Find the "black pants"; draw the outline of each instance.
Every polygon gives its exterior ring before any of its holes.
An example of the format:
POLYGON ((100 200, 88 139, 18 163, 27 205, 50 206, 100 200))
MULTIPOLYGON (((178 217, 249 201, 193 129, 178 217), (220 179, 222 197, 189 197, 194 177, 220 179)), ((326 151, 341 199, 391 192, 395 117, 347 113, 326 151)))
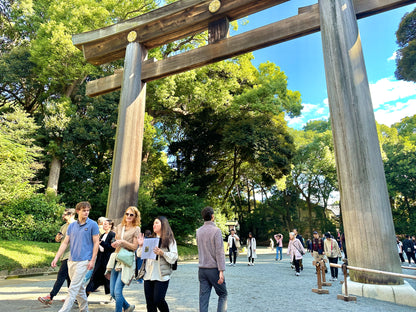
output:
POLYGON ((300 259, 298 260, 297 261, 295 255, 293 258, 293 262, 295 266, 295 271, 298 273, 300 273, 300 259))
POLYGON ((144 283, 144 291, 146 300, 147 310, 149 312, 157 312, 157 309, 162 312, 169 312, 169 308, 165 298, 167 292, 169 281, 165 281, 163 282, 159 281, 155 281, 145 280, 144 283))
POLYGON ((229 257, 230 263, 234 263, 234 264, 236 263, 237 253, 237 249, 235 249, 229 248, 229 257), (232 256, 234 257, 232 260, 232 256))
POLYGON ((58 272, 56 281, 50 294, 51 299, 58 294, 59 291, 66 279, 67 283, 67 287, 69 288, 70 284, 70 280, 68 270, 68 264, 67 266, 68 259, 64 260, 62 260, 60 268, 58 272))
POLYGON ((409 264, 411 263, 411 259, 413 259, 414 263, 416 263, 415 254, 412 252, 406 252, 406 254, 409 264))
MULTIPOLYGON (((338 278, 338 268, 334 267, 330 267, 331 275, 332 278, 338 278)), ((338 258, 336 257, 328 257, 329 263, 332 263, 337 264, 338 260, 338 258)))
POLYGON ((403 253, 399 253, 399 256, 402 263, 406 261, 405 260, 403 256, 403 253))

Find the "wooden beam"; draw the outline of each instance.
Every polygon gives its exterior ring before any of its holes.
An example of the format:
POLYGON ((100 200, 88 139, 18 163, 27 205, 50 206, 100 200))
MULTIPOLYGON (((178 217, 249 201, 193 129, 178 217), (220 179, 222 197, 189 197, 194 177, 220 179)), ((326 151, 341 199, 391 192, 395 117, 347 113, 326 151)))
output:
MULTIPOLYGON (((302 10, 303 13, 250 31, 230 38, 224 39, 218 42, 155 62, 153 61, 148 61, 143 64, 142 80, 146 81, 150 81, 196 68, 223 60, 235 56, 313 33, 320 30, 320 22, 319 9, 317 3, 302 10)), ((397 0, 354 0, 354 6, 357 17, 364 17, 412 3, 416 3, 416 0, 409 1, 397 0)), ((91 97, 107 93, 120 88, 122 79, 122 72, 93 81, 87 83, 86 94, 91 97)))
POLYGON ((119 59, 124 57, 126 47, 128 43, 127 38, 127 34, 131 31, 135 30, 138 36, 137 41, 144 45, 148 49, 159 46, 195 34, 200 33, 208 29, 208 24, 218 19, 226 17, 231 21, 238 19, 290 0, 222 0, 220 9, 216 13, 211 13, 208 8, 212 0, 180 0, 173 3, 137 17, 107 27, 92 31, 74 35, 72 40, 75 46, 83 50, 85 59, 95 65, 102 64, 119 59))

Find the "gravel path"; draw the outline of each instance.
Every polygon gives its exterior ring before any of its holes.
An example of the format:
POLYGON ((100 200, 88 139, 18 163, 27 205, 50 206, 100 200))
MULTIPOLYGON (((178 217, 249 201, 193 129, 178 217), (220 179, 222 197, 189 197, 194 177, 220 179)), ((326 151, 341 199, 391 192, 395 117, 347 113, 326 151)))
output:
MULTIPOLYGON (((261 249, 254 266, 247 266, 247 258, 242 254, 237 260, 237 264, 234 268, 227 265, 225 275, 228 292, 228 312, 318 311, 358 311, 362 312, 385 311, 416 311, 416 309, 409 307, 362 297, 358 297, 356 302, 345 302, 337 299, 337 294, 341 294, 341 286, 338 282, 329 287, 325 287, 330 293, 320 295, 312 292, 312 288, 317 288, 316 281, 315 269, 312 265, 312 256, 306 255, 304 259, 304 269, 299 277, 295 276, 287 256, 280 262, 274 261, 274 255, 267 249, 261 249)), ((37 301, 37 297, 46 295, 51 289, 55 280, 55 275, 0 280, 0 312, 19 311, 49 311, 54 312, 59 310, 66 295, 67 288, 63 287, 51 306, 45 306, 37 301)), ((171 311, 198 311, 198 299, 199 285, 197 277, 198 270, 196 261, 180 262, 178 268, 171 279, 167 295, 167 300, 171 311)), ((136 305, 136 311, 146 311, 143 290, 143 285, 133 281, 130 286, 125 288, 124 293, 129 303, 136 305)), ((108 302, 109 296, 105 295, 101 287, 98 292, 91 294, 89 307, 89 311, 114 311, 114 304, 108 302)), ((210 305, 210 311, 216 311, 216 303, 217 297, 212 290, 210 305)), ((416 270, 404 270, 406 274, 416 275, 416 270)), ((410 284, 416 289, 415 280, 409 280, 410 284)), ((338 278, 343 279, 342 272, 338 278)))

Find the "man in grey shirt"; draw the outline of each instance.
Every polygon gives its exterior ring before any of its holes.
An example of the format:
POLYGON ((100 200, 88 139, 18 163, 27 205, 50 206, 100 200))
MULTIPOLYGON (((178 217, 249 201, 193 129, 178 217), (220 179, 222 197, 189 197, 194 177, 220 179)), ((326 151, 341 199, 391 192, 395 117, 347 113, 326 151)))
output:
POLYGON ((199 302, 199 312, 207 312, 208 310, 210 294, 213 286, 219 298, 217 310, 219 312, 223 312, 227 311, 227 293, 226 284, 224 279, 225 261, 225 257, 222 234, 220 229, 214 224, 214 212, 213 208, 208 206, 202 210, 202 216, 204 220, 204 225, 197 230, 196 235, 198 248, 199 262, 199 273, 198 271, 200 285, 199 302))

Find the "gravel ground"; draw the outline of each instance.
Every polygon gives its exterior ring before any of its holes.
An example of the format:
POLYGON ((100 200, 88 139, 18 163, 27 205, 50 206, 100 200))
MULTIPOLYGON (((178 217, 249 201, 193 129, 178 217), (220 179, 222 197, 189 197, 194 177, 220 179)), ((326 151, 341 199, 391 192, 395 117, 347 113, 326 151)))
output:
MULTIPOLYGON (((317 288, 315 269, 312 265, 312 258, 309 254, 304 257, 304 269, 299 277, 295 276, 295 272, 290 267, 289 259, 286 255, 282 261, 276 262, 270 249, 260 249, 254 266, 248 266, 246 255, 240 255, 234 268, 227 265, 225 276, 228 292, 228 312, 320 311, 330 310, 335 311, 398 311, 416 311, 416 308, 409 307, 362 297, 358 297, 356 302, 345 302, 337 299, 337 294, 341 294, 341 285, 338 281, 330 287, 323 287, 329 290, 329 294, 320 295, 312 292, 312 288, 317 288)), ((37 302, 37 297, 46 295, 51 289, 55 280, 55 275, 0 280, 0 311, 59 311, 68 289, 64 286, 50 307, 37 302)), ((172 277, 166 298, 171 311, 198 311, 198 299, 199 285, 197 277, 198 270, 196 261, 180 262, 178 268, 172 277)), ((136 311, 146 311, 143 290, 143 285, 133 281, 130 286, 125 288, 124 293, 128 302, 136 305, 136 311)), ((98 292, 91 294, 89 298, 89 311, 114 311, 114 304, 108 302, 109 296, 100 288, 98 292)), ((216 311, 217 297, 213 290, 210 302, 210 311, 216 311)), ((416 270, 404 270, 406 274, 416 275, 416 270)), ((407 280, 415 289, 416 287, 414 280, 407 280)), ((338 279, 344 279, 341 271, 338 279)), ((73 311, 78 311, 74 306, 73 311)))

